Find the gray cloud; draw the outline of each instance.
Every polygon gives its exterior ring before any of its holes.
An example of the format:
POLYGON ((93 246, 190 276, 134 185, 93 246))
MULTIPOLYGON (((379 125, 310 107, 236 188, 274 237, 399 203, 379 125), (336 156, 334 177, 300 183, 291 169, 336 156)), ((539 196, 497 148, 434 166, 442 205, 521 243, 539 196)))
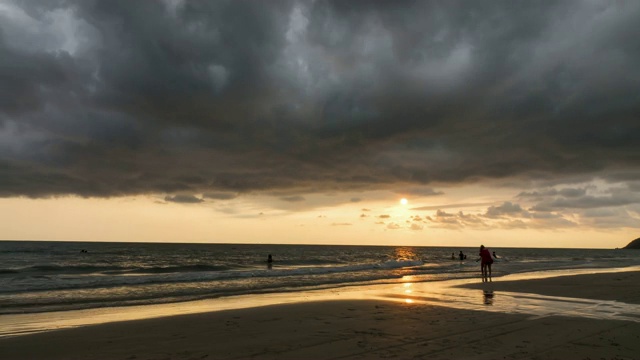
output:
POLYGON ((230 200, 235 199, 238 195, 234 193, 214 192, 216 193, 207 193, 203 195, 206 198, 214 199, 219 200, 230 200))
POLYGON ((301 196, 289 196, 285 197, 281 197, 280 199, 287 202, 301 202, 305 201, 305 198, 301 196))
POLYGON ((429 206, 427 206, 412 208, 412 210, 437 210, 453 208, 474 208, 476 207, 490 205, 494 203, 492 202, 487 202, 483 203, 464 203, 444 204, 429 206))
MULTIPOLYGON (((419 1, 317 1, 146 2, 94 1, 7 1, 0 18, 0 196, 48 197, 57 195, 104 196, 157 193, 237 193, 291 189, 299 191, 338 191, 408 187, 506 179, 558 181, 578 177, 633 182, 639 175, 640 100, 640 48, 638 44, 640 2, 576 2, 572 1, 467 3, 419 1)), ((590 198, 576 190, 557 194, 566 200, 538 204, 539 208, 588 207, 608 199, 590 198)), ((615 197, 608 203, 625 203, 615 197)))
POLYGON ((532 207, 531 210, 538 211, 548 211, 570 209, 588 209, 623 206, 625 205, 640 204, 640 192, 634 191, 630 188, 627 187, 623 188, 612 188, 601 194, 585 194, 581 196, 573 197, 551 197, 542 200, 532 207))
MULTIPOLYGON (((469 217, 469 215, 465 215, 461 212, 457 213, 448 213, 442 210, 437 210, 433 217, 429 216, 425 218, 432 223, 430 224, 435 227, 448 228, 455 229, 462 228, 466 226, 466 221, 469 217)), ((482 221, 474 224, 475 227, 481 227, 482 221)))
POLYGON ((395 230, 400 229, 403 227, 397 223, 393 222, 392 222, 388 224, 387 224, 386 228, 391 230, 395 230))
POLYGON ((527 198, 540 199, 545 197, 554 196, 562 196, 568 198, 572 198, 584 196, 586 193, 587 189, 583 188, 564 188, 559 190, 551 188, 553 189, 546 189, 541 191, 525 192, 521 192, 517 197, 527 198))
POLYGON ((507 202, 499 206, 492 206, 488 208, 484 214, 466 214, 461 211, 454 213, 449 213, 440 209, 432 216, 425 216, 425 222, 431 227, 454 229, 461 229, 465 228, 478 229, 492 229, 496 228, 509 229, 557 229, 577 226, 577 223, 567 219, 563 216, 559 214, 548 212, 532 213, 521 209, 519 205, 507 202))
POLYGON ((195 197, 196 196, 191 195, 179 194, 180 195, 168 196, 165 197, 165 201, 171 202, 182 203, 200 203, 204 201, 203 199, 195 197))
POLYGON ((516 204, 509 202, 505 202, 501 205, 497 206, 490 206, 487 210, 485 214, 486 217, 494 218, 499 217, 506 215, 510 216, 515 214, 528 217, 529 216, 528 212, 521 208, 520 204, 516 204))
POLYGON ((395 193, 405 195, 409 195, 419 197, 427 197, 441 195, 445 192, 435 190, 431 188, 425 187, 410 187, 395 191, 395 193))
POLYGON ((409 228, 416 231, 423 230, 424 228, 424 226, 420 224, 416 223, 411 223, 410 227, 409 228))

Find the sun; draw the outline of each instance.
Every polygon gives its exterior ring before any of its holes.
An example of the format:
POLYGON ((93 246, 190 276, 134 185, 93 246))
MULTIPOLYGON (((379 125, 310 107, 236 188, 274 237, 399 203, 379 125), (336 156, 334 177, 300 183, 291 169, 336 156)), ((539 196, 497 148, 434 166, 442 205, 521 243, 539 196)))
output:
POLYGON ((408 200, 406 198, 402 198, 401 200, 400 198, 400 202, 402 205, 406 205, 408 204, 408 200))

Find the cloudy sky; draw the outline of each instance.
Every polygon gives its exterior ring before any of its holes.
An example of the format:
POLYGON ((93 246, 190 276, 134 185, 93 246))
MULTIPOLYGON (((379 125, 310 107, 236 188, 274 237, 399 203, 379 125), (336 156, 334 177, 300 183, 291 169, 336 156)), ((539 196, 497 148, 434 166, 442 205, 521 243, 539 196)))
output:
POLYGON ((640 1, 617 1, 257 1, 10 1, 0 2, 0 217, 0 239, 377 244, 415 245, 569 247, 622 247, 640 234, 640 1))

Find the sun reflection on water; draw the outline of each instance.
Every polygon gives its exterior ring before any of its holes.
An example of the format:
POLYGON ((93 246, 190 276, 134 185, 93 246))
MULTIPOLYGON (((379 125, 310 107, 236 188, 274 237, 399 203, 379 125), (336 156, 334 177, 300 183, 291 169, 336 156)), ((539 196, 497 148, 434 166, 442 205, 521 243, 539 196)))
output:
POLYGON ((394 255, 396 260, 399 261, 407 261, 416 260, 419 258, 418 255, 413 248, 409 247, 397 247, 394 251, 394 255))

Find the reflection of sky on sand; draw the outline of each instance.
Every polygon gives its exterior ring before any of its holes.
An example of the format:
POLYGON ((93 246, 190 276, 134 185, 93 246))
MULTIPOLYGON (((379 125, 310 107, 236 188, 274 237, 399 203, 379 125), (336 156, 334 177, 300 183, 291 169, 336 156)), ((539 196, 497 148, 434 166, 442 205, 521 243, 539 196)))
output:
MULTIPOLYGON (((530 293, 499 291, 494 291, 492 283, 484 283, 481 289, 470 289, 456 286, 478 283, 478 279, 468 279, 437 282, 416 282, 411 276, 403 278, 404 283, 395 286, 397 291, 371 291, 370 296, 377 299, 390 299, 410 303, 435 305, 467 310, 486 311, 519 314, 527 314, 533 317, 562 316, 579 317, 606 320, 623 320, 640 322, 640 306, 636 304, 629 304, 617 301, 551 296, 530 293)), ((516 280, 541 278, 564 275, 569 272, 558 271, 552 273, 548 272, 536 274, 524 274, 505 277, 504 280, 516 280)), ((587 273, 616 272, 611 269, 596 270, 592 269, 583 271, 587 273)), ((570 274, 577 274, 573 270, 570 274)))
MULTIPOLYGON (((30 314, 4 315, 0 317, 0 337, 12 336, 65 328, 121 321, 136 320, 175 315, 181 315, 273 305, 315 301, 364 300, 374 300, 393 301, 409 304, 426 304, 468 310, 523 314, 529 314, 533 318, 552 316, 568 316, 607 320, 623 320, 640 322, 640 305, 613 301, 586 299, 492 290, 493 283, 483 283, 482 289, 469 289, 456 286, 478 283, 479 279, 420 282, 425 280, 406 275, 395 284, 387 285, 354 286, 324 290, 238 296, 187 302, 164 304, 30 314)), ((599 269, 556 271, 511 275, 495 280, 521 280, 566 275, 605 273, 634 270, 639 271, 640 267, 621 269, 599 269)))

